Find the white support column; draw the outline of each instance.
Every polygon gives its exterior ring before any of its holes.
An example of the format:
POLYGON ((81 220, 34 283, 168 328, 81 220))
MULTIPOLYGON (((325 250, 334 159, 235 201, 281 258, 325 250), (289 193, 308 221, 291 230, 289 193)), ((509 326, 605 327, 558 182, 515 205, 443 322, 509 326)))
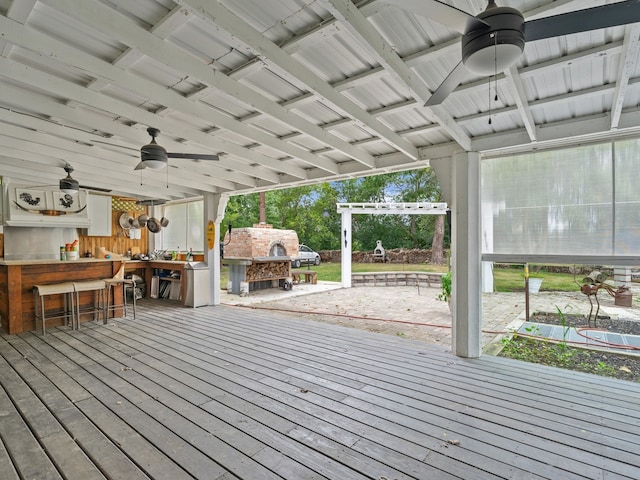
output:
POLYGON ((223 218, 228 200, 228 196, 224 196, 220 194, 205 193, 203 201, 204 205, 204 227, 205 231, 203 248, 204 252, 204 259, 210 269, 210 280, 209 305, 219 305, 221 302, 220 285, 220 243, 219 239, 220 225, 223 218), (209 221, 212 221, 215 229, 212 248, 210 250, 207 238, 208 234, 207 230, 209 226, 209 221))
POLYGON ((349 211, 341 211, 341 230, 340 234, 341 244, 341 273, 342 287, 349 288, 352 286, 351 276, 352 270, 352 247, 351 243, 352 229, 352 213, 349 211))
POLYGON ((482 322, 481 273, 480 184, 480 158, 478 152, 467 152, 452 156, 453 187, 452 236, 453 283, 452 287, 453 313, 453 343, 452 348, 455 354, 462 357, 475 358, 481 355, 481 326, 482 322))

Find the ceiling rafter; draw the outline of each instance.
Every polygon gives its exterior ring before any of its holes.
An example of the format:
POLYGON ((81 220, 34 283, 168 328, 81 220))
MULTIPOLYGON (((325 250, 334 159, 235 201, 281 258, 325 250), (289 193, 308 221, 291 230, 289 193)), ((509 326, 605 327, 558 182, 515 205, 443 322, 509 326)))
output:
MULTIPOLYGON (((37 1, 38 0, 13 0, 9 6, 6 17, 21 23, 25 23, 32 11, 37 1)), ((3 39, 0 39, 0 56, 8 56, 13 45, 9 42, 3 39)))
MULTIPOLYGON (((333 173, 338 173, 335 165, 327 159, 312 154, 307 151, 280 141, 274 136, 265 134, 257 129, 248 127, 242 124, 243 120, 237 121, 196 101, 206 95, 206 88, 186 97, 156 85, 139 77, 135 78, 120 71, 138 59, 141 54, 134 49, 130 48, 111 64, 120 68, 110 70, 103 66, 97 66, 93 58, 76 49, 71 55, 65 55, 67 63, 72 62, 77 66, 82 65, 89 66, 91 71, 96 74, 98 69, 107 70, 108 78, 97 78, 86 87, 98 91, 110 84, 114 84, 134 91, 138 94, 151 96, 159 102, 165 104, 166 109, 162 112, 164 116, 172 110, 193 114, 204 120, 208 120, 226 129, 255 140, 294 157, 307 161, 309 164, 333 173), (137 90, 133 88, 133 81, 140 86, 137 90), (120 77, 120 81, 113 78, 120 77)), ((188 22, 190 15, 186 9, 177 6, 149 31, 163 39, 188 22)), ((302 171, 280 164, 272 167, 300 178, 306 178, 302 171)), ((46 44, 48 49, 55 50, 56 58, 61 58, 68 46, 61 45, 57 48, 52 47, 52 39, 46 44)))
MULTIPOLYGON (((35 75, 30 68, 0 57, 0 68, 5 76, 21 82, 27 83, 39 89, 52 92, 67 98, 74 98, 82 104, 96 106, 105 111, 113 112, 142 124, 158 127, 162 130, 171 131, 174 135, 192 139, 201 145, 229 152, 247 160, 258 164, 269 163, 273 161, 269 158, 222 140, 213 138, 186 126, 180 126, 150 112, 129 105, 123 102, 56 77, 42 73, 35 75)), ((273 183, 279 183, 279 178, 277 173, 264 170, 258 170, 246 163, 227 160, 223 156, 220 160, 220 166, 228 166, 247 174, 252 174, 273 183)))
MULTIPOLYGON (((417 149, 411 144, 369 115, 362 109, 335 90, 326 82, 289 55, 283 50, 215 0, 178 0, 181 5, 189 6, 194 14, 199 15, 203 20, 216 24, 219 28, 223 28, 246 44, 260 55, 264 63, 269 65, 285 77, 291 79, 294 83, 303 84, 307 88, 314 91, 328 102, 355 119, 362 128, 373 131, 384 139, 390 144, 410 157, 416 159, 418 155, 417 149)), ((374 166, 373 161, 370 166, 374 166)))
MULTIPOLYGON (((12 181, 60 180, 60 162, 71 159, 80 182, 143 198, 157 193, 167 200, 197 197, 209 191, 232 195, 428 166, 431 158, 441 158, 464 150, 422 104, 423 97, 439 83, 452 58, 460 56, 460 34, 388 6, 382 1, 317 0, 300 7, 294 1, 258 2, 251 0, 199 0, 130 2, 93 0, 12 0, 0 16, 4 57, 0 58, 0 171, 12 181), (169 170, 134 172, 141 145, 148 142, 147 125, 162 129, 160 143, 170 151, 222 153, 220 162, 169 161, 169 170), (417 160, 403 152, 382 132, 413 147, 417 160), (319 83, 309 72, 328 72, 332 82, 319 83), (274 42, 260 49, 266 36, 274 42), (336 99, 353 110, 342 109, 336 99)), ((493 125, 487 126, 486 78, 469 76, 440 107, 471 140, 471 147, 484 155, 640 134, 640 67, 632 61, 637 56, 623 40, 624 26, 537 42, 526 47, 520 67, 495 77, 503 105, 492 109, 493 125)), ((615 2, 611 0, 517 0, 526 18, 547 16, 615 2)), ((466 8, 477 14, 487 1, 473 0, 466 8)))
MULTIPOLYGON (((351 35, 359 41, 388 72, 409 88, 415 100, 423 102, 432 94, 424 83, 404 62, 393 49, 372 26, 353 3, 342 0, 320 0, 337 19, 350 31, 351 35)), ((430 109, 435 121, 440 124, 449 135, 468 151, 472 142, 469 137, 460 127, 446 110, 439 106, 430 109)))
MULTIPOLYGON (((122 163, 126 162, 126 168, 130 169, 139 159, 138 149, 140 145, 139 140, 139 132, 123 124, 107 120, 86 110, 69 107, 60 103, 39 97, 38 103, 41 107, 52 113, 54 117, 64 119, 67 124, 59 123, 33 117, 24 118, 19 112, 0 109, 0 119, 6 119, 8 124, 23 125, 26 129, 42 131, 54 136, 59 135, 68 137, 68 125, 90 125, 101 131, 110 131, 132 143, 121 145, 125 148, 135 149, 135 155, 124 156, 122 152, 116 153, 101 147, 101 141, 110 141, 117 145, 118 143, 97 133, 87 133, 80 130, 75 130, 72 135, 78 140, 94 146, 88 151, 97 150, 94 155, 101 156, 110 161, 122 163)), ((214 173, 217 179, 249 187, 256 186, 255 177, 238 172, 231 173, 225 168, 211 162, 207 167, 207 171, 214 173)), ((6 103, 11 102, 15 105, 23 105, 26 110, 33 96, 25 93, 17 88, 5 85, 0 91, 0 101, 6 103)), ((172 148, 181 146, 169 140, 164 145, 172 148)))
POLYGON ((505 77, 508 87, 515 99, 518 111, 531 141, 534 142, 537 140, 536 127, 521 79, 517 67, 512 66, 505 71, 505 77))
POLYGON ((611 129, 614 130, 618 128, 620 117, 622 112, 625 95, 628 85, 630 75, 637 62, 640 40, 640 25, 636 24, 625 27, 625 33, 624 44, 619 66, 617 77, 616 86, 611 109, 611 129))
MULTIPOLYGON (((313 137, 322 138, 323 134, 319 128, 301 117, 292 113, 248 87, 186 55, 178 48, 141 29, 117 13, 100 4, 92 4, 90 9, 83 3, 79 4, 73 0, 48 0, 51 5, 70 16, 91 24, 94 28, 103 30, 107 33, 116 34, 121 42, 131 45, 135 45, 136 49, 148 56, 166 64, 175 69, 197 79, 202 83, 221 90, 233 97, 240 99, 253 108, 273 117, 282 120, 291 125, 296 125, 299 130, 313 137), (97 19, 96 10, 100 15, 97 19)), ((375 159, 336 137, 324 135, 323 141, 338 151, 371 168, 375 167, 375 159)))
MULTIPOLYGON (((173 91, 161 87, 140 77, 128 73, 106 62, 102 62, 95 58, 54 39, 37 32, 31 32, 27 35, 24 26, 0 17, 0 28, 4 31, 5 38, 28 49, 35 49, 37 45, 42 50, 39 55, 46 55, 82 70, 86 69, 99 79, 103 87, 109 84, 117 85, 134 92, 139 95, 153 97, 157 102, 169 105, 172 109, 194 115, 204 120, 212 120, 250 138, 257 138, 266 144, 308 161, 312 164, 319 164, 324 168, 335 173, 335 166, 303 151, 290 146, 253 128, 249 128, 245 125, 219 113, 203 104, 190 101, 173 91)), ((304 179, 306 175, 303 170, 288 165, 282 162, 270 161, 265 158, 256 161, 263 165, 304 179)), ((94 88, 87 88, 95 92, 99 92, 94 83, 94 88)))

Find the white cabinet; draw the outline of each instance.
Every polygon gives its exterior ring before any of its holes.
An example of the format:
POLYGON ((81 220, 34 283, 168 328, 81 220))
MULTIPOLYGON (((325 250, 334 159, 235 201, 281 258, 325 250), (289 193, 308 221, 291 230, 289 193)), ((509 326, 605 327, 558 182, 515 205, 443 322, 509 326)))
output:
POLYGON ((72 195, 61 192, 57 186, 31 187, 27 186, 6 185, 7 191, 4 222, 6 226, 25 227, 50 227, 73 228, 87 228, 90 224, 87 206, 87 191, 82 189, 72 195))
POLYGON ((91 224, 87 231, 87 236, 101 236, 110 237, 112 234, 112 206, 111 197, 102 195, 88 194, 88 213, 91 224))

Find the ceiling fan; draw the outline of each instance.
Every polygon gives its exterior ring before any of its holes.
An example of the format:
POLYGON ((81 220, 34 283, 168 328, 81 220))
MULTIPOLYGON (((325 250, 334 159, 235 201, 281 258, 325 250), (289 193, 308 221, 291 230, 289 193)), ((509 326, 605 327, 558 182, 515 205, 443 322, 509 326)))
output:
POLYGON ((167 152, 165 148, 155 142, 156 137, 160 134, 160 130, 152 127, 148 127, 147 132, 152 138, 151 142, 140 149, 141 160, 135 168, 135 170, 141 170, 146 168, 155 169, 160 169, 168 165, 168 158, 181 158, 201 160, 219 160, 219 156, 214 154, 199 154, 177 153, 167 152))
POLYGON ((437 88, 424 106, 433 106, 441 104, 460 83, 468 72, 484 76, 493 75, 509 68, 519 59, 527 42, 587 31, 640 22, 640 0, 629 0, 528 21, 524 21, 522 13, 511 7, 498 7, 494 0, 489 0, 486 9, 475 17, 470 14, 437 0, 382 0, 386 3, 436 21, 463 34, 461 43, 462 59, 437 88))

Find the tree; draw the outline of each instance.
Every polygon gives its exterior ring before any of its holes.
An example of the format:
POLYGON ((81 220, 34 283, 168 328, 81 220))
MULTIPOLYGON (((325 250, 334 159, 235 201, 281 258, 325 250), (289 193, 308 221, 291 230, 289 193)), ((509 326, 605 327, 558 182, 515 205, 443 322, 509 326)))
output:
POLYGON ((435 219, 435 225, 433 238, 431 250, 431 254, 430 263, 440 265, 445 264, 444 248, 445 220, 445 215, 437 215, 435 219))
MULTIPOLYGON (((340 249, 341 220, 336 211, 336 203, 434 202, 440 199, 439 185, 433 171, 426 168, 411 171, 366 177, 266 192, 266 222, 277 228, 296 230, 301 243, 305 243, 317 250, 340 249)), ((440 235, 434 215, 354 215, 352 233, 353 245, 356 250, 374 250, 377 240, 381 240, 385 248, 430 248, 434 242, 437 247, 447 241, 444 232, 440 235)), ((223 224, 231 223, 236 227, 248 227, 258 222, 260 209, 259 194, 250 194, 230 198, 223 224)))

